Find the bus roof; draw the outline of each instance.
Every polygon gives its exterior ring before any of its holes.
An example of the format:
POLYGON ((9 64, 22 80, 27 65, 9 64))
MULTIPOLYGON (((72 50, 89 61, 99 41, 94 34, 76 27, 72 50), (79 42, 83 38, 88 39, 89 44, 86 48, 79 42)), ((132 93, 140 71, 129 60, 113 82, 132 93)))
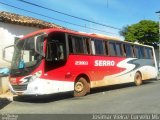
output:
POLYGON ((126 43, 139 45, 152 47, 152 46, 140 44, 141 43, 134 43, 126 41, 122 41, 119 39, 115 37, 103 35, 102 34, 90 33, 80 32, 67 29, 55 28, 51 28, 47 29, 44 29, 36 31, 24 36, 25 37, 21 38, 21 40, 35 35, 38 34, 43 33, 47 33, 48 34, 54 32, 62 32, 70 34, 79 35, 80 35, 88 37, 106 40, 111 40, 120 41, 126 43))
POLYGON ((24 37, 20 39, 22 39, 29 38, 27 37, 33 36, 40 33, 47 33, 48 34, 52 32, 63 32, 71 34, 80 35, 88 37, 97 38, 104 39, 117 40, 121 40, 115 37, 103 35, 102 34, 90 33, 80 32, 71 30, 56 28, 50 28, 48 29, 44 29, 36 31, 24 36, 24 37))

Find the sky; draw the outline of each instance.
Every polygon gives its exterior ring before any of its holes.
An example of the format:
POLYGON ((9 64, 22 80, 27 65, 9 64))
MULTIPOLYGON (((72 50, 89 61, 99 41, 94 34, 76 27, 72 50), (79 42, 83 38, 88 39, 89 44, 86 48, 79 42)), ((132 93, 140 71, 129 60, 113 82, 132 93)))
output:
POLYGON ((131 25, 137 23, 142 20, 151 20, 158 21, 158 15, 154 12, 160 11, 160 0, 24 0, 33 3, 64 13, 84 19, 114 27, 119 29, 115 29, 108 27, 99 25, 86 21, 81 20, 51 11, 24 3, 17 0, 0 0, 0 2, 14 6, 40 14, 54 18, 55 19, 52 19, 42 16, 27 12, 14 8, 4 5, 0 3, 0 11, 5 11, 15 13, 26 16, 28 16, 54 23, 61 26, 66 27, 73 30, 90 33, 94 33, 101 34, 118 37, 122 39, 124 38, 118 34, 120 30, 118 30, 128 25, 131 25), (65 23, 67 22, 72 23, 72 24, 65 23), (89 29, 89 28, 93 28, 94 29, 89 29), (62 22, 62 21, 66 21, 66 22, 62 22), (54 20, 57 19, 59 20, 54 20), (72 25, 75 24, 77 25, 72 25))

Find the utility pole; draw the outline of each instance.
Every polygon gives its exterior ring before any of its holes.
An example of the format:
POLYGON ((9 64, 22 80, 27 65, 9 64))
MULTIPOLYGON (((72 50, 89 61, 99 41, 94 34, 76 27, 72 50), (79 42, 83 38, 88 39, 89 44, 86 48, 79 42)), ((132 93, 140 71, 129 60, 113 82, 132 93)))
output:
POLYGON ((160 11, 159 11, 155 13, 159 14, 158 15, 159 27, 159 43, 160 41, 160 11))
POLYGON ((108 5, 108 0, 107 1, 107 9, 108 7, 109 3, 108 5))
MULTIPOLYGON (((157 11, 156 14, 158 14, 158 18, 159 26, 159 31, 158 38, 159 36, 158 45, 158 62, 157 60, 158 67, 158 71, 160 67, 160 11, 157 11)), ((159 77, 159 76, 158 75, 158 77, 159 77)))

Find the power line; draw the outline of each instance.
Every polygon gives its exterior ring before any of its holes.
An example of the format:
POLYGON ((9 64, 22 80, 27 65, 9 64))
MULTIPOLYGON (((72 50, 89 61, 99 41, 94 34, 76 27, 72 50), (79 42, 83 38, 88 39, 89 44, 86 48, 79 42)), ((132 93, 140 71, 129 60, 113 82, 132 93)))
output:
MULTIPOLYGON (((31 5, 41 8, 52 11, 53 12, 54 12, 68 16, 74 18, 85 21, 96 24, 101 26, 108 27, 113 29, 117 29, 120 30, 122 29, 118 28, 104 24, 96 22, 83 18, 78 17, 73 15, 62 12, 49 8, 43 6, 33 3, 23 0, 16 0, 30 5, 31 5)), ((108 0, 107 3, 108 5, 108 0)))
POLYGON ((62 20, 51 17, 41 14, 27 10, 26 10, 22 8, 21 8, 11 5, 4 3, 0 2, 0 4, 1 4, 14 8, 27 12, 41 16, 52 19, 62 22, 74 25, 80 26, 80 27, 82 26, 77 24, 71 23, 67 21, 62 20))
POLYGON ((38 13, 27 10, 26 10, 22 8, 21 8, 11 5, 1 2, 0 3, 1 4, 2 4, 6 6, 7 6, 18 9, 23 11, 37 15, 45 17, 51 19, 65 23, 77 26, 84 28, 86 28, 98 31, 111 34, 115 34, 116 33, 109 32, 102 30, 101 30, 94 28, 89 27, 77 24, 66 21, 55 18, 51 17, 38 13))

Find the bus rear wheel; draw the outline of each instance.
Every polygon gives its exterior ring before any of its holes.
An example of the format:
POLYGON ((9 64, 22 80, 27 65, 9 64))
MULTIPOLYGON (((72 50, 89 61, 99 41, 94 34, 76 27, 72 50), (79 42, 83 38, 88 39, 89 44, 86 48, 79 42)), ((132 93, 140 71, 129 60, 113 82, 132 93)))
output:
POLYGON ((75 82, 74 89, 74 97, 78 97, 85 96, 90 90, 89 84, 85 78, 81 77, 75 82))
POLYGON ((142 77, 140 72, 136 72, 134 79, 134 81, 136 86, 140 86, 142 83, 142 77))

